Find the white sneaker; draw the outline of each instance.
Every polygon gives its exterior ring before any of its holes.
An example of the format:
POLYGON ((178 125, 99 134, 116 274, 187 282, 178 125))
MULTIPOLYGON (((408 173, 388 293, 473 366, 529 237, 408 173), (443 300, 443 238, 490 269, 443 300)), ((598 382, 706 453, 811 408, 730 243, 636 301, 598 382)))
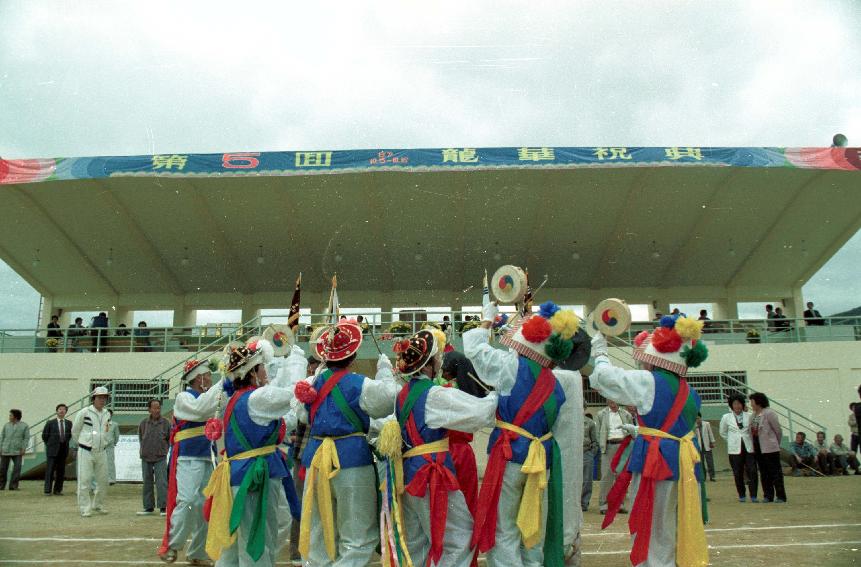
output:
POLYGON ((108 511, 104 508, 99 508, 95 510, 98 514, 107 515, 108 513, 108 511))
POLYGON ((144 516, 153 515, 155 514, 154 510, 141 510, 143 511, 138 511, 136 514, 139 516, 144 516))
POLYGON ((87 511, 83 512, 81 512, 81 517, 87 518, 92 516, 91 512, 87 511))

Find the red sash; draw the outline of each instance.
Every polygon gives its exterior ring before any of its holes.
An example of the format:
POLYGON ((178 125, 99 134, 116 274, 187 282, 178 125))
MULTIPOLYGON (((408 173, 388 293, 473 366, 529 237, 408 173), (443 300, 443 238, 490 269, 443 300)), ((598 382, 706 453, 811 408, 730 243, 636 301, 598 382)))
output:
MULTIPOLYGON (((429 488, 429 507, 431 522, 431 543, 427 562, 428 566, 438 563, 442 555, 448 507, 448 492, 460 489, 458 481, 454 474, 445 465, 446 451, 430 454, 421 455, 426 462, 415 474, 412 480, 405 488, 408 493, 418 498, 424 498, 429 488)), ((417 447, 426 443, 419 433, 412 410, 406 420, 405 426, 412 446, 417 447)), ((398 405, 402 409, 410 390, 409 385, 405 385, 398 396, 398 405)))
POLYGON ((311 406, 309 412, 309 427, 312 426, 317 412, 320 406, 326 398, 343 377, 347 375, 349 369, 340 369, 339 371, 331 373, 332 374, 319 391, 315 400, 311 406))
POLYGON ((162 542, 158 551, 159 555, 168 552, 171 526, 171 517, 176 505, 177 489, 176 471, 179 449, 179 442, 175 442, 175 435, 186 422, 183 420, 177 420, 174 415, 173 422, 173 426, 170 434, 171 454, 169 466, 168 488, 166 508, 166 516, 165 529, 162 542))
MULTIPOLYGON (((479 495, 479 501, 472 540, 472 546, 477 545, 480 552, 485 552, 495 545, 495 535, 498 519, 498 506, 506 463, 511 460, 513 453, 509 442, 518 436, 515 432, 499 429, 500 434, 491 450, 479 495)), ((518 411, 512 423, 519 427, 531 418, 539 410, 554 391, 556 380, 550 369, 542 368, 530 393, 518 411)))

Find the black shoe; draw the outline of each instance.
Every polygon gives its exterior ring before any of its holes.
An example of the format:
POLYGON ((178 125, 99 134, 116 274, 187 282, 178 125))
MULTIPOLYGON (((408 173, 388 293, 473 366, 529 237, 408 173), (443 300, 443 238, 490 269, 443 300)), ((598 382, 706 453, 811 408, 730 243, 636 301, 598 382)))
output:
POLYGON ((61 496, 64 494, 61 492, 53 492, 53 495, 61 496))
POLYGON ((45 495, 51 495, 53 494, 49 491, 45 491, 44 494, 45 495))

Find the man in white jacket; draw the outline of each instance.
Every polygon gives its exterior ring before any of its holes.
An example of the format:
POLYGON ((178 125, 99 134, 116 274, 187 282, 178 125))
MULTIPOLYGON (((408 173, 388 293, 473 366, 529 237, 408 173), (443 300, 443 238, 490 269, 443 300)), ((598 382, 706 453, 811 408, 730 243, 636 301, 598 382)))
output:
POLYGON ((206 420, 214 417, 222 391, 222 380, 212 387, 212 373, 206 361, 193 359, 186 362, 181 380, 186 386, 185 390, 177 394, 174 404, 171 434, 171 451, 169 467, 167 514, 165 531, 159 555, 163 561, 171 563, 176 560, 178 550, 185 547, 187 537, 191 538, 185 555, 191 565, 206 565, 211 564, 205 550, 207 525, 203 518, 204 490, 213 471, 213 444, 205 435, 206 420))
POLYGON ((108 487, 108 467, 106 451, 110 442, 109 435, 111 428, 110 414, 106 408, 109 393, 106 387, 98 386, 91 394, 93 402, 76 415, 72 427, 72 437, 76 442, 78 450, 77 493, 79 510, 82 517, 90 517, 94 511, 103 514, 107 513, 104 502, 108 487))

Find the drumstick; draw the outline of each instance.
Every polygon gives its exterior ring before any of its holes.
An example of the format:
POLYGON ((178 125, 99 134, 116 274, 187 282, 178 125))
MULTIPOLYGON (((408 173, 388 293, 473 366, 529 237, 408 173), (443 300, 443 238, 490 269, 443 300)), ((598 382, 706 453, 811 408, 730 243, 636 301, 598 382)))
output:
POLYGON ((487 387, 483 382, 470 372, 465 373, 480 387, 486 392, 484 393, 490 393, 492 390, 487 387))
POLYGON ((369 325, 369 332, 372 337, 374 343, 380 355, 382 355, 383 354, 381 349, 374 334, 372 325, 369 325))

